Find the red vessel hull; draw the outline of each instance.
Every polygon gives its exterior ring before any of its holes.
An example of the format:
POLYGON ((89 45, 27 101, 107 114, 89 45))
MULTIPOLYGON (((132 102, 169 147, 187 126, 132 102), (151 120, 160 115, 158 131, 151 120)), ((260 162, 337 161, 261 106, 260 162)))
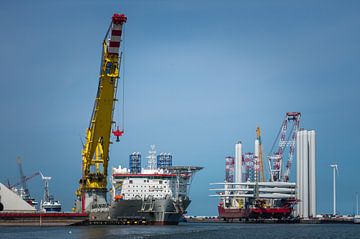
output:
POLYGON ((221 205, 219 205, 218 208, 219 217, 225 219, 247 219, 247 218, 251 219, 255 219, 262 218, 266 219, 270 218, 285 219, 290 217, 293 209, 288 207, 276 208, 261 208, 241 209, 237 209, 225 208, 221 205))
POLYGON ((84 213, 41 213, 37 212, 31 213, 23 213, 19 212, 15 213, 11 213, 1 212, 0 215, 0 226, 63 226, 70 225, 81 224, 88 221, 88 214, 84 213))

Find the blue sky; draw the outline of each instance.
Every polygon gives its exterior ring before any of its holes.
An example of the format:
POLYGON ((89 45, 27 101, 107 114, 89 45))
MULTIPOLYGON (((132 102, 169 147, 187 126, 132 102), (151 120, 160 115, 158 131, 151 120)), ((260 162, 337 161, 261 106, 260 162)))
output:
MULTIPOLYGON (((242 140, 246 151, 252 151, 256 127, 261 126, 265 153, 270 150, 286 111, 298 111, 302 113, 301 127, 317 130, 317 149, 318 213, 332 212, 332 177, 330 163, 337 162, 339 166, 338 189, 338 208, 340 213, 353 213, 355 192, 360 190, 358 172, 360 164, 357 153, 360 131, 357 121, 360 116, 359 103, 360 9, 359 1, 145 1, 4 1, 0 9, 0 70, 1 74, 0 101, 0 148, 1 154, 0 181, 5 182, 8 177, 13 183, 19 179, 15 158, 18 154, 23 158, 25 172, 29 174, 38 170, 53 177, 49 190, 63 202, 65 210, 72 207, 81 171, 81 140, 89 121, 97 86, 102 41, 113 13, 122 12, 128 16, 125 33, 125 133, 121 143, 111 146, 110 165, 128 164, 128 154, 138 150, 146 157, 150 144, 156 144, 159 151, 171 152, 177 165, 191 164, 206 167, 195 177, 191 190, 192 203, 188 211, 194 215, 216 215, 216 199, 208 197, 208 183, 224 180, 224 156, 233 155, 235 141, 242 140)), ((38 177, 29 183, 31 192, 40 199, 42 193, 41 181, 38 177)), ((119 120, 121 111, 114 113, 119 120)))

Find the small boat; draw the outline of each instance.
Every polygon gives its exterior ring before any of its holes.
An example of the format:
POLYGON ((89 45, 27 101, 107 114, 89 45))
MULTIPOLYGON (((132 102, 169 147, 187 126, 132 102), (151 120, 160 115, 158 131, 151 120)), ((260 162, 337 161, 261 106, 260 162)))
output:
POLYGON ((61 205, 60 201, 56 200, 54 200, 54 198, 51 194, 50 196, 49 187, 49 182, 51 179, 51 177, 44 176, 40 171, 40 174, 44 183, 44 201, 42 201, 40 205, 40 209, 41 211, 50 212, 61 212, 61 205))
POLYGON ((61 212, 61 205, 60 201, 56 200, 51 196, 49 196, 49 199, 50 200, 41 202, 41 208, 43 211, 50 212, 61 212))
POLYGON ((354 218, 354 223, 359 224, 360 222, 360 215, 355 215, 354 218))

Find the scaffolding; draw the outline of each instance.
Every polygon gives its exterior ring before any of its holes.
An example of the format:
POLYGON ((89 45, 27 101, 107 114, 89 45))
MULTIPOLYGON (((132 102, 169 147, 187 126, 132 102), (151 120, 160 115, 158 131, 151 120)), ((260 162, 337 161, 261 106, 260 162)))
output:
POLYGON ((129 165, 130 173, 134 174, 138 174, 141 173, 141 154, 138 152, 134 152, 130 155, 129 156, 129 165))
POLYGON ((169 153, 159 153, 161 154, 157 155, 157 168, 159 169, 163 169, 167 170, 168 168, 172 166, 172 155, 169 153))

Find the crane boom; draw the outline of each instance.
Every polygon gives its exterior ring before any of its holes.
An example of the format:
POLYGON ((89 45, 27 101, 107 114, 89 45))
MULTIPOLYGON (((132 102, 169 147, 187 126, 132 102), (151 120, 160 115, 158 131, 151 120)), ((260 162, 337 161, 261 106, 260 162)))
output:
POLYGON ((270 172, 270 181, 279 181, 288 182, 290 173, 291 166, 295 150, 296 142, 296 135, 300 128, 300 122, 301 112, 287 112, 281 126, 279 133, 269 154, 268 159, 269 166, 270 172), (285 167, 285 173, 283 167, 284 162, 287 156, 287 161, 285 167), (277 141, 278 143, 278 147, 276 151, 274 151, 274 147, 277 141), (293 127, 289 127, 291 122, 293 127))
POLYGON ((77 211, 89 211, 92 207, 97 206, 106 205, 107 179, 107 175, 109 156, 109 150, 111 129, 113 122, 113 115, 116 99, 117 82, 119 77, 119 51, 121 40, 122 28, 127 19, 124 14, 114 14, 109 28, 103 42, 103 48, 98 88, 89 126, 86 131, 86 141, 82 151, 82 177, 80 181, 80 186, 76 193, 78 197, 78 202, 82 202, 80 206, 77 202, 77 211))
MULTIPOLYGON (((24 181, 26 182, 31 179, 35 177, 36 176, 40 175, 40 173, 38 172, 33 173, 32 175, 28 176, 25 177, 24 181)), ((11 189, 16 187, 22 184, 23 186, 23 180, 20 181, 12 185, 9 184, 9 188, 11 189)))
POLYGON ((25 193, 28 193, 28 190, 26 182, 27 181, 23 171, 21 158, 18 155, 17 160, 17 162, 19 169, 20 180, 19 185, 21 184, 25 193))
POLYGON ((262 153, 262 143, 261 136, 260 127, 257 127, 256 131, 257 139, 259 142, 259 156, 260 172, 260 180, 261 182, 265 182, 264 164, 263 162, 262 153))

